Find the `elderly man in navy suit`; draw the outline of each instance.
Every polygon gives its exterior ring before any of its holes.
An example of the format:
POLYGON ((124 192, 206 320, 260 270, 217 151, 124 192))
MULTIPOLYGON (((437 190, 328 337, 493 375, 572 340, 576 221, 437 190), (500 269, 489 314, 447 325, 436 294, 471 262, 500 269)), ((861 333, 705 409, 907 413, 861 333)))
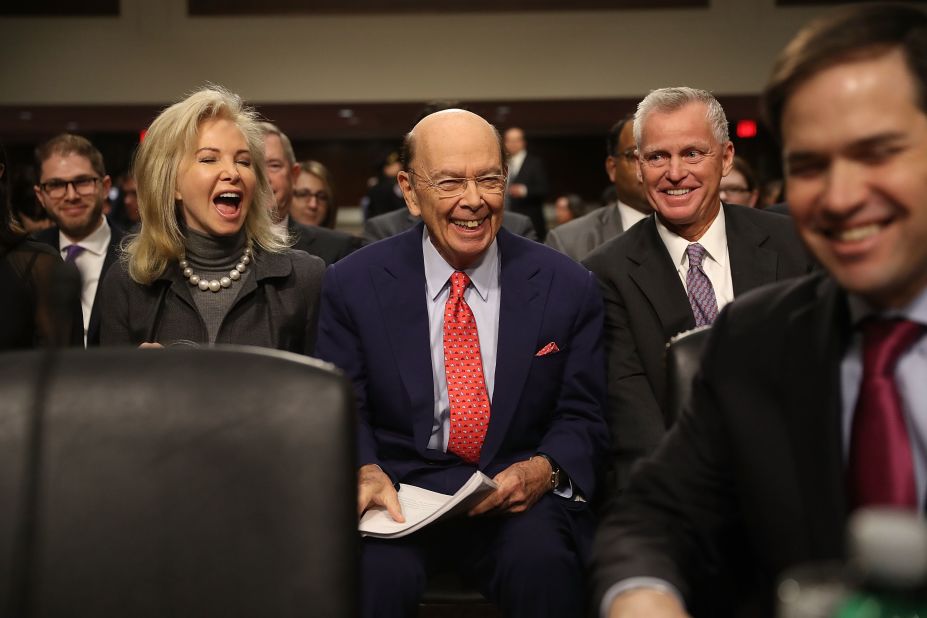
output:
POLYGON ((364 539, 362 557, 362 612, 364 616, 412 616, 430 575, 442 569, 456 570, 511 616, 581 616, 584 611, 584 570, 593 523, 587 500, 593 496, 607 441, 602 411, 605 397, 605 362, 602 348, 603 306, 595 278, 564 255, 501 229, 507 168, 498 132, 482 118, 464 110, 445 110, 423 118, 406 137, 400 184, 409 210, 424 221, 406 232, 360 250, 328 269, 323 288, 318 355, 340 367, 354 383, 358 407, 358 511, 381 505, 397 520, 403 518, 394 484, 406 483, 453 494, 477 469, 494 478, 499 487, 465 516, 432 526, 399 540, 364 539), (470 384, 460 377, 469 368, 470 384))

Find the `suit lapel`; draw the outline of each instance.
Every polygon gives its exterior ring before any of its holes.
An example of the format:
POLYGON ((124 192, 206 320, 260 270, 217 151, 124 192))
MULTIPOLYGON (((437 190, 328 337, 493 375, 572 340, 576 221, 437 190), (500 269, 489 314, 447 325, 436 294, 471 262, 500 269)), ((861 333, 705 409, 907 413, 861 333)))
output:
POLYGON ((778 253, 763 246, 770 234, 741 215, 746 207, 732 206, 724 204, 726 234, 733 290, 735 297, 762 285, 775 282, 777 278, 778 253))
POLYGON ((832 279, 824 279, 818 289, 818 297, 806 307, 793 313, 789 318, 789 327, 784 349, 793 353, 785 355, 787 365, 781 368, 784 379, 784 414, 794 451, 795 473, 807 520, 808 543, 812 557, 834 555, 843 545, 844 526, 834 524, 846 520, 846 503, 841 425, 840 364, 850 329, 850 322, 845 297, 832 279))
POLYGON ((481 453, 481 465, 486 465, 494 458, 500 447, 521 398, 527 376, 536 351, 537 338, 544 315, 544 305, 551 279, 551 273, 525 257, 519 244, 513 241, 514 236, 506 230, 500 228, 497 238, 501 259, 501 290, 497 356, 493 397, 491 405, 491 420, 481 453))
MULTIPOLYGON (((388 262, 371 266, 369 270, 386 327, 385 335, 389 341, 413 415, 414 438, 417 451, 424 454, 431 434, 434 415, 434 385, 430 350, 429 321, 426 302, 427 291, 421 242, 423 225, 417 225, 412 229, 397 236, 397 246, 388 262)), ((433 454, 438 452, 426 451, 433 454)))
POLYGON ((634 227, 639 230, 636 241, 627 254, 633 265, 629 270, 629 275, 654 309, 662 325, 664 340, 681 332, 695 327, 695 321, 687 295, 674 265, 665 246, 659 236, 656 227, 655 219, 652 217, 639 226, 634 227))

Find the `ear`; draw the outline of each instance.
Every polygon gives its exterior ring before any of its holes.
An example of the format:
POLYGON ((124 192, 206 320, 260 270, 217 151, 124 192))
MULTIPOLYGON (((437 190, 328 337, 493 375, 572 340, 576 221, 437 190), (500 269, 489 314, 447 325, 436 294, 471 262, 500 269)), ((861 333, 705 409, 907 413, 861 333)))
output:
POLYGON ((722 171, 722 177, 727 176, 731 171, 733 167, 734 149, 734 144, 729 140, 724 146, 722 154, 722 160, 723 164, 722 171))
POLYGON ((112 186, 111 176, 107 175, 102 178, 101 182, 101 186, 103 191, 104 196, 108 195, 110 190, 112 186))
POLYGON ((400 171, 397 175, 397 181, 401 189, 408 209, 415 216, 421 216, 421 210, 417 202, 417 198, 411 178, 408 172, 404 171, 400 171))
POLYGON ((295 185, 301 172, 301 168, 298 163, 294 163, 291 168, 290 173, 293 184, 295 185))
POLYGON ((610 182, 614 183, 615 179, 617 163, 615 157, 611 156, 607 156, 605 163, 605 169, 610 182))
POLYGON ((38 203, 42 205, 42 206, 47 212, 48 208, 44 200, 44 195, 41 189, 37 184, 33 188, 36 199, 38 203))

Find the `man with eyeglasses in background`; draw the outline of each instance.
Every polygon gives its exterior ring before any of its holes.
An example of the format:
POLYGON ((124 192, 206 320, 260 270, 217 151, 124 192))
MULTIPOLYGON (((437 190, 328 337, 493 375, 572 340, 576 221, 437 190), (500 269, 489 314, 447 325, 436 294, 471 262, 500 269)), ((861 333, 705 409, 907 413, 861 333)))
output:
POLYGON ((709 92, 685 87, 656 89, 640 102, 633 122, 638 156, 638 176, 656 216, 643 220, 590 254, 583 262, 599 279, 606 307, 606 336, 609 400, 607 414, 611 434, 618 491, 625 487, 634 461, 654 450, 667 430, 667 391, 664 363, 665 345, 676 334, 713 322, 719 310, 736 296, 758 286, 809 272, 812 265, 788 218, 746 207, 722 204, 719 182, 731 171, 734 153, 723 108, 709 92))
POLYGON ((644 193, 642 185, 637 173, 637 158, 633 132, 633 115, 628 115, 613 125, 607 134, 605 167, 606 172, 616 191, 617 201, 555 228, 549 232, 545 244, 580 262, 594 249, 628 229, 653 211, 644 193))
POLYGON ((83 137, 71 134, 61 134, 39 146, 36 151, 36 163, 39 169, 39 182, 34 188, 35 195, 56 225, 36 234, 36 239, 50 245, 59 250, 65 262, 73 263, 80 272, 82 285, 81 299, 86 347, 99 345, 100 327, 100 311, 97 303, 99 284, 109 268, 118 258, 119 245, 124 235, 123 229, 110 223, 103 214, 104 204, 111 186, 111 179, 106 173, 102 154, 90 141, 83 137))
POLYGON ((501 229, 507 166, 499 133, 484 119, 466 110, 448 109, 424 117, 405 138, 399 183, 410 212, 423 220, 412 229, 364 248, 327 269, 323 286, 317 355, 339 367, 354 384, 358 411, 358 512, 384 507, 394 520, 404 520, 394 484, 405 483, 452 495, 479 469, 499 485, 469 512, 398 539, 363 539, 361 559, 361 615, 366 616, 414 616, 429 576, 443 570, 456 571, 486 594, 508 617, 561 618, 585 616, 585 566, 594 522, 586 499, 592 499, 608 438, 602 412, 605 395, 605 363, 602 346, 603 309, 597 283, 591 273, 560 253, 501 229))
POLYGON ((293 248, 320 257, 328 265, 341 259, 363 245, 363 239, 346 233, 317 226, 308 226, 297 223, 290 215, 293 193, 296 181, 301 171, 290 140, 277 126, 269 122, 262 122, 258 124, 263 132, 265 153, 265 164, 275 203, 271 206, 271 216, 274 223, 282 233, 287 235, 294 240, 293 248))

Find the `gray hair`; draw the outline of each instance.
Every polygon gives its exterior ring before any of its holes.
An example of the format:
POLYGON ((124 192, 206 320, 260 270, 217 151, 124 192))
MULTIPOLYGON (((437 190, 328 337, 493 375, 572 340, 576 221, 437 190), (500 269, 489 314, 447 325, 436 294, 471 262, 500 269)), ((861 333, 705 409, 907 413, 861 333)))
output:
POLYGON ((280 130, 275 124, 267 121, 261 121, 257 123, 265 139, 269 135, 277 135, 281 141, 282 147, 289 166, 291 167, 297 163, 294 150, 291 142, 287 135, 280 130))
POLYGON ((711 93, 705 90, 686 87, 669 87, 651 91, 638 105, 634 118, 634 137, 637 148, 641 149, 643 122, 651 112, 670 112, 678 110, 691 103, 704 103, 707 108, 706 119, 716 140, 723 145, 729 141, 728 121, 721 105, 711 93))

